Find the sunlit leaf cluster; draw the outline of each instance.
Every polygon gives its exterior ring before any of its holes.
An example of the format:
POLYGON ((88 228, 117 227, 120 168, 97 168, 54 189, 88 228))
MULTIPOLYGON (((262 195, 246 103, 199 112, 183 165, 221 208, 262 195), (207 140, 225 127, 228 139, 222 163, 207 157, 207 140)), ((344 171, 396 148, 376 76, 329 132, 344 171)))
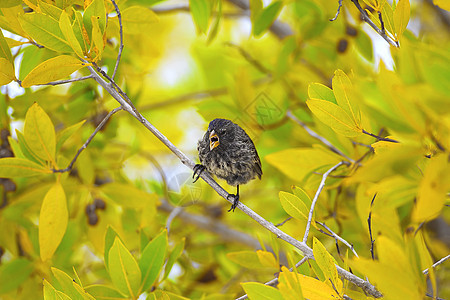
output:
MULTIPOLYGON (((246 294, 251 299, 374 299, 381 295, 386 299, 450 298, 449 261, 433 264, 450 253, 450 59, 449 6, 446 1, 382 0, 343 1, 336 15, 340 1, 318 0, 269 1, 253 0, 119 0, 0 0, 0 299, 234 299, 246 294), (254 142, 262 162, 263 178, 241 186, 241 201, 267 221, 310 250, 310 258, 282 236, 276 236, 238 209, 228 214, 229 204, 208 184, 202 180, 192 183, 192 172, 161 137, 156 137, 130 109, 112 110, 119 107, 116 95, 133 107, 180 151, 198 163, 197 144, 212 119, 227 118, 240 125, 254 142)), ((235 188, 217 180, 227 191, 233 192, 235 188)))

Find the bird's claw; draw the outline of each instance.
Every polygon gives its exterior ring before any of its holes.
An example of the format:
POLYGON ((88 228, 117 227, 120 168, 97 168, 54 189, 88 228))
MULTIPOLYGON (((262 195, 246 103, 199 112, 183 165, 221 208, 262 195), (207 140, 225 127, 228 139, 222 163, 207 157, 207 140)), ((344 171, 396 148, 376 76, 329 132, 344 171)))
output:
POLYGON ((193 183, 194 183, 199 179, 201 174, 206 168, 204 165, 200 164, 196 164, 193 169, 194 172, 192 178, 194 179, 193 183), (197 176, 197 177, 194 176, 198 175, 197 176))
POLYGON ((233 202, 230 209, 229 208, 228 212, 233 211, 234 213, 235 208, 238 206, 239 202, 239 195, 229 194, 227 197, 228 200, 233 200, 233 202))

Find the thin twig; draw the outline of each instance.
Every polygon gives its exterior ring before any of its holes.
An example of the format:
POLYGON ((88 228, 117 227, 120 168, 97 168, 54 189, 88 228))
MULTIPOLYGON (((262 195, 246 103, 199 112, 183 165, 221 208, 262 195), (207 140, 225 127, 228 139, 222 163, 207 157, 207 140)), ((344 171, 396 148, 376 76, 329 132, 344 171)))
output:
POLYGON ((115 8, 115 10, 118 16, 119 25, 120 43, 119 49, 118 53, 114 70, 112 77, 112 79, 114 79, 116 75, 121 57, 124 46, 123 43, 123 29, 121 15, 119 8, 115 1, 116 0, 111 0, 115 8))
POLYGON ((381 12, 379 10, 378 12, 378 16, 380 21, 381 27, 381 29, 382 33, 386 34, 385 29, 385 27, 381 12))
POLYGON ((331 21, 335 21, 337 18, 340 12, 340 10, 342 6, 342 0, 339 0, 339 5, 336 13, 334 18, 328 20, 331 21))
POLYGON ((351 0, 359 11, 360 11, 362 17, 364 21, 368 24, 382 37, 391 45, 395 47, 399 47, 398 43, 395 42, 389 37, 379 28, 377 26, 370 18, 367 14, 365 10, 361 7, 358 1, 359 0, 351 0))
MULTIPOLYGON (((433 269, 447 260, 450 259, 450 254, 445 257, 444 257, 432 265, 431 268, 433 268, 433 269)), ((428 275, 429 271, 429 269, 425 269, 424 271, 423 269, 423 274, 426 275, 428 275)))
POLYGON ((379 141, 383 141, 395 143, 399 143, 400 142, 389 138, 384 138, 368 132, 363 129, 362 133, 363 133, 372 137, 376 138, 378 142, 379 141))
POLYGON ((304 128, 309 135, 314 138, 318 140, 328 147, 330 150, 343 157, 353 163, 354 163, 354 160, 349 157, 342 152, 333 145, 326 139, 323 137, 319 135, 311 129, 303 122, 296 117, 289 109, 286 114, 287 116, 299 125, 304 128))
MULTIPOLYGON (((278 277, 276 277, 271 280, 263 284, 270 286, 274 286, 273 287, 277 286, 279 282, 278 277)), ((300 261, 296 263, 295 268, 297 268, 307 261, 308 259, 307 257, 303 257, 300 261)), ((248 299, 248 298, 247 294, 244 295, 236 299, 237 300, 243 300, 248 299)), ((292 272, 294 268, 290 268, 289 271, 292 272)))
POLYGON ((282 222, 275 225, 277 227, 279 227, 283 225, 288 221, 292 219, 292 217, 289 217, 283 221, 282 222))
POLYGON ((312 220, 314 209, 319 196, 325 185, 325 182, 329 174, 345 163, 346 162, 342 161, 332 167, 326 172, 323 174, 322 179, 314 197, 312 201, 311 207, 309 213, 308 220, 306 226, 305 233, 303 239, 303 243, 305 243, 306 244, 308 237, 312 220))
POLYGON ((79 149, 69 165, 64 169, 53 169, 53 172, 58 173, 63 173, 72 170, 74 164, 79 156, 83 150, 87 148, 87 147, 94 137, 103 127, 112 115, 122 109, 122 107, 117 107, 108 113, 105 117, 86 141, 80 149, 79 149))
MULTIPOLYGON (((179 158, 181 162, 192 170, 196 164, 182 152, 138 112, 136 112, 133 108, 112 85, 105 81, 92 67, 88 66, 96 81, 117 101, 121 104, 124 109, 138 120, 170 150, 179 158)), ((310 259, 313 259, 313 253, 311 248, 304 243, 292 237, 279 229, 242 203, 241 201, 237 207, 246 214, 257 222, 266 229, 271 232, 279 238, 299 249, 304 255, 310 259)), ((344 279, 348 280, 357 286, 361 288, 367 293, 378 298, 383 296, 371 283, 351 273, 337 265, 336 264, 337 271, 344 279)), ((231 203, 233 201, 228 198, 229 193, 218 184, 207 172, 203 172, 199 176, 208 184, 222 197, 231 203)))
POLYGON ((250 235, 240 231, 235 230, 231 228, 222 222, 216 219, 214 219, 197 214, 189 213, 185 209, 171 205, 167 200, 161 199, 161 204, 157 209, 171 214, 176 208, 178 212, 175 217, 180 219, 184 221, 183 222, 192 224, 204 230, 206 230, 216 234, 222 237, 224 241, 229 242, 240 243, 248 246, 254 249, 261 249, 259 241, 250 235))
POLYGON ((317 221, 315 222, 317 223, 325 228, 331 235, 331 236, 337 240, 341 241, 344 244, 353 252, 356 257, 359 257, 355 250, 353 246, 344 239, 335 233, 324 223, 317 221))
POLYGON ((55 81, 43 84, 35 84, 38 85, 50 85, 54 86, 62 84, 70 83, 74 82, 81 81, 93 78, 92 74, 87 76, 71 79, 55 81))
POLYGON ((373 239, 372 232, 372 223, 371 219, 372 215, 372 209, 374 201, 377 195, 376 193, 371 200, 370 209, 369 215, 367 220, 368 224, 369 233, 371 244, 370 251, 372 260, 375 260, 374 253, 374 246, 375 240, 373 239))

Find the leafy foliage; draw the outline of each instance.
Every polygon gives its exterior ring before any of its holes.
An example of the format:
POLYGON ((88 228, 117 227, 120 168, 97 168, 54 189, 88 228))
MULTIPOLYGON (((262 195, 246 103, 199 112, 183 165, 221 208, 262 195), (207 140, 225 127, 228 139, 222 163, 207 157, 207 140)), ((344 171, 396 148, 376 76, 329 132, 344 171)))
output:
MULTIPOLYGON (((387 299, 421 299, 427 295, 450 298, 448 261, 432 268, 434 262, 449 255, 448 230, 450 179, 450 66, 448 16, 424 1, 365 0, 345 2, 335 22, 328 21, 335 15, 338 1, 319 0, 279 1, 191 0, 178 7, 169 1, 58 0, 54 1, 9 0, 0 2, 0 195, 0 299, 231 299, 246 293, 250 299, 344 299, 366 299, 382 295, 387 299), (175 159, 181 149, 190 158, 196 158, 196 144, 210 120, 218 117, 227 118, 241 125, 253 140, 262 159, 264 178, 241 186, 241 200, 269 222, 263 228, 241 211, 226 214, 227 204, 206 182, 191 183, 191 172, 175 159), (122 104, 130 103, 163 134, 157 135, 124 112, 112 113, 119 95, 122 104), (283 241, 267 231, 273 223, 292 239, 283 241), (291 245, 293 239, 312 251, 303 253, 291 245), (390 54, 380 58, 378 48, 390 44, 390 54), (377 31, 365 28, 364 23, 370 23, 377 31), (384 37, 375 43, 372 34, 384 37), (412 18, 419 27, 409 25, 412 18)), ((433 1, 444 10, 449 8, 445 1, 433 1)))

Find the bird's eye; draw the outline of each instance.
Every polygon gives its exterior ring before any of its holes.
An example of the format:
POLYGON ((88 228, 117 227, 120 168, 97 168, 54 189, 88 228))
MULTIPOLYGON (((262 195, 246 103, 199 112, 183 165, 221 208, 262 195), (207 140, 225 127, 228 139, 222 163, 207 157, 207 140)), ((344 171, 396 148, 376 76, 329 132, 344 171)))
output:
POLYGON ((226 129, 221 129, 220 132, 221 136, 222 135, 226 134, 226 129))

